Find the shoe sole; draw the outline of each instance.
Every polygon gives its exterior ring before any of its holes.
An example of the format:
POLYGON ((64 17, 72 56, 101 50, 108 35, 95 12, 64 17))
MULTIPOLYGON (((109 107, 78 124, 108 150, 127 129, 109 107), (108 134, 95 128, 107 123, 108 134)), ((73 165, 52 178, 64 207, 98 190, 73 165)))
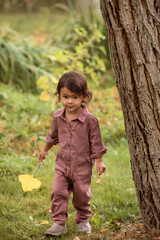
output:
POLYGON ((64 232, 51 233, 45 233, 46 236, 58 236, 65 235, 67 232, 67 230, 62 231, 64 232))

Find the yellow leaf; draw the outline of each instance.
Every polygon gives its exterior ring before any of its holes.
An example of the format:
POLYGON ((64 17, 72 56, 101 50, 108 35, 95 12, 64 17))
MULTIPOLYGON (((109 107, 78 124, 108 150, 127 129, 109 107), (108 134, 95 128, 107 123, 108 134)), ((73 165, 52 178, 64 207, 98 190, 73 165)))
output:
POLYGON ((45 220, 40 223, 41 224, 46 224, 50 223, 46 220, 45 220))
POLYGON ((34 176, 30 175, 26 174, 28 175, 19 175, 19 180, 22 184, 22 188, 24 192, 30 191, 34 189, 38 189, 41 185, 41 182, 37 179, 32 177, 34 176))
POLYGON ((46 91, 43 91, 40 96, 40 100, 43 101, 49 101, 51 97, 50 96, 46 91))
POLYGON ((41 76, 37 81, 37 84, 40 89, 45 89, 45 90, 49 89, 48 81, 48 77, 44 75, 45 76, 41 76))
POLYGON ((83 71, 84 66, 82 62, 81 61, 77 61, 76 64, 76 65, 78 68, 79 69, 82 71, 83 71))
POLYGON ((52 76, 51 79, 51 80, 53 83, 57 84, 58 81, 56 77, 52 76))

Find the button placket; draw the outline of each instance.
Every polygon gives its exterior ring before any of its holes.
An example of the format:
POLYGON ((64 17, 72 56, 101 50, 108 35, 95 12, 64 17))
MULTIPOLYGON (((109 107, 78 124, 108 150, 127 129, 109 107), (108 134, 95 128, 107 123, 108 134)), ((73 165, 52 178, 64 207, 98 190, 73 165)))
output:
POLYGON ((70 148, 69 151, 69 158, 67 160, 67 166, 71 167, 70 166, 71 162, 71 126, 69 122, 68 126, 69 138, 69 143, 67 145, 68 148, 70 148))

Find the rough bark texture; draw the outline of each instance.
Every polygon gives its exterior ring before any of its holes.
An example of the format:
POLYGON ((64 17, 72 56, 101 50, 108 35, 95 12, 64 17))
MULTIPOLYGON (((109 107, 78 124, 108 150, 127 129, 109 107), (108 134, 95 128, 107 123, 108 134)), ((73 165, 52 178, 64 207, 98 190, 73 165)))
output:
POLYGON ((125 124, 126 132, 131 158, 131 166, 138 200, 142 219, 144 224, 148 230, 160 231, 160 0, 100 0, 102 14, 106 25, 111 57, 112 65, 114 69, 116 78, 116 84, 120 95, 125 124))

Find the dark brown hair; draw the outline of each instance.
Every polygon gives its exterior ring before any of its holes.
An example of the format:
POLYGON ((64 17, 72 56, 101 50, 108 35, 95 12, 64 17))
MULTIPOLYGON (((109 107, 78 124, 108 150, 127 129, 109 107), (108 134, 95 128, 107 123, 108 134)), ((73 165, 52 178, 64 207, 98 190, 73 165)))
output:
POLYGON ((69 89, 70 91, 82 96, 84 96, 85 100, 83 101, 84 105, 88 104, 92 97, 92 92, 87 86, 87 81, 86 79, 81 73, 77 72, 66 72, 66 73, 62 75, 62 76, 59 80, 55 94, 56 95, 58 96, 58 103, 60 100, 60 89, 63 87, 65 87, 69 89))

